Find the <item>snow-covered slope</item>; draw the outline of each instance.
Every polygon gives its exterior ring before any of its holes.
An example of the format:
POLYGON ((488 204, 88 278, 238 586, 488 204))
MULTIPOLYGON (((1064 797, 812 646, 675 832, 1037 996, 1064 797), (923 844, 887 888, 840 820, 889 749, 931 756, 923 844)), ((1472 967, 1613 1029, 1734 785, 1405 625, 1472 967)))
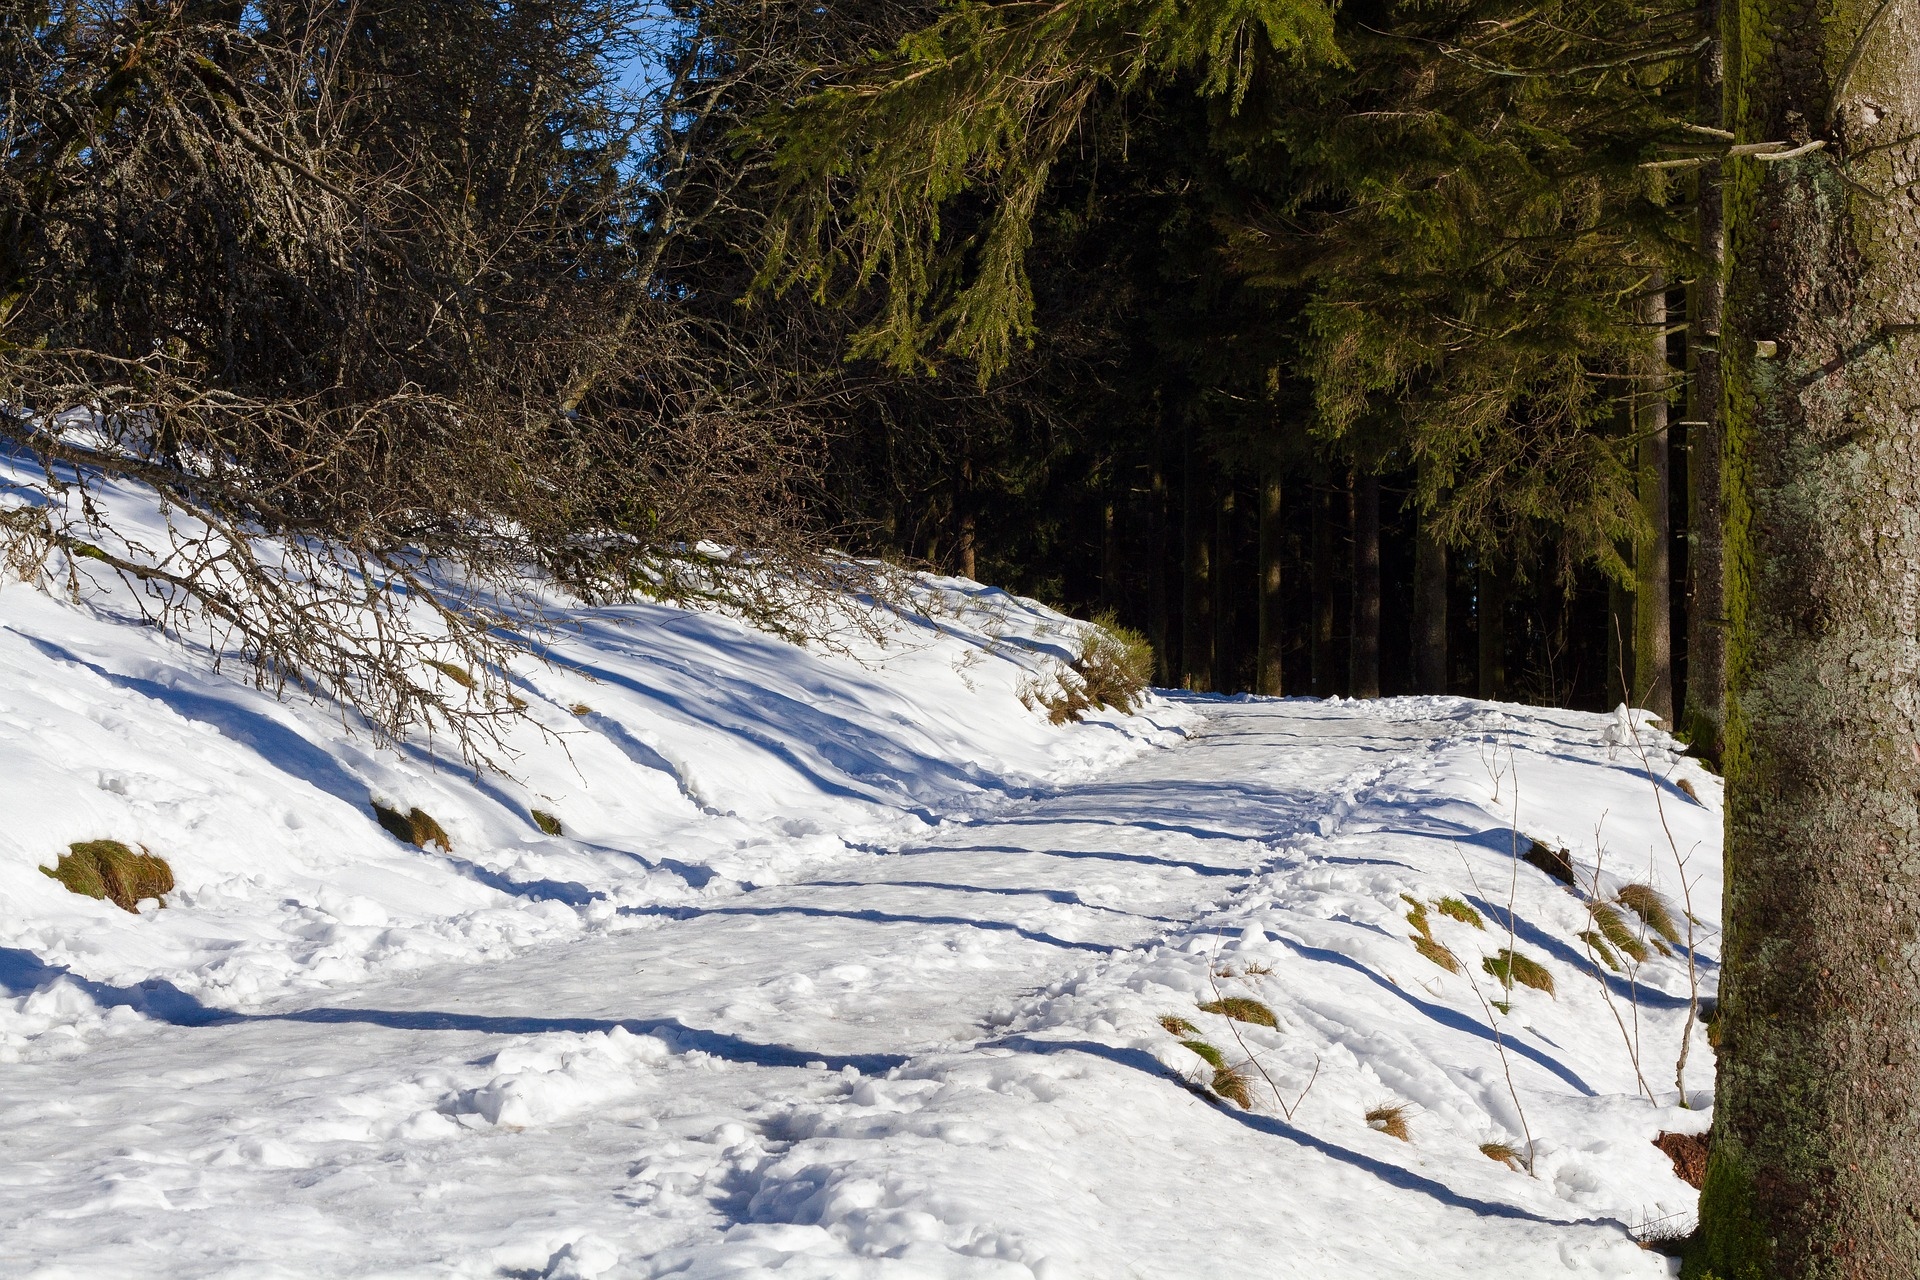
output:
POLYGON ((40 1276, 509 1276, 1456 1277, 1669 1274, 1629 1229, 1684 1221, 1694 1200, 1650 1138, 1706 1126, 1713 1053, 1694 1027, 1683 1099, 1675 1083, 1691 973, 1626 907, 1616 913, 1648 955, 1628 978, 1597 962, 1591 904, 1646 884, 1696 945, 1698 990, 1714 990, 1719 888, 1718 781, 1633 719, 1437 698, 1357 703, 1157 696, 1141 715, 1054 727, 1020 701, 1022 682, 1069 651, 1076 625, 1034 604, 956 580, 928 580, 951 610, 850 656, 800 650, 714 617, 648 604, 572 612, 549 660, 515 668, 530 715, 508 778, 347 734, 320 706, 272 699, 155 632, 116 619, 110 594, 80 606, 0 587, 0 1125, 9 1135, 0 1235, 9 1274, 40 1276), (137 915, 71 893, 39 871, 75 840, 143 843, 172 863, 178 891, 137 915), (371 799, 428 811, 451 836, 451 852, 399 843, 375 822, 371 799), (1209 1046, 1246 1079, 1250 1110, 1212 1095, 1213 1069, 1186 1040, 1209 1046), (1573 887, 1522 859, 1536 840, 1569 856, 1573 887), (1503 951, 1536 965, 1552 990, 1499 982, 1503 951), (1260 1002, 1271 1027, 1207 1011, 1224 997, 1260 1002), (1366 1117, 1399 1106, 1404 1140, 1366 1117), (1502 1143, 1533 1175, 1483 1152, 1502 1143))

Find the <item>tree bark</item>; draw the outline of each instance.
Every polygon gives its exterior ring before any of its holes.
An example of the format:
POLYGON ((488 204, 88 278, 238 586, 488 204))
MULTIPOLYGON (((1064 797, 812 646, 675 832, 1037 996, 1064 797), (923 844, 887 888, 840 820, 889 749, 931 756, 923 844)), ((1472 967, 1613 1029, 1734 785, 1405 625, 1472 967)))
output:
POLYGON ((1166 687, 1175 683, 1173 656, 1168 650, 1174 636, 1169 615, 1168 564, 1170 551, 1168 533, 1170 521, 1168 488, 1164 460, 1157 449, 1152 469, 1149 487, 1149 513, 1152 556, 1149 574, 1149 638, 1155 654, 1156 683, 1166 687))
POLYGON ((1283 691, 1283 662, 1284 629, 1282 552, 1284 537, 1281 479, 1277 468, 1270 468, 1262 478, 1259 514, 1257 586, 1258 631, 1256 665, 1256 693, 1268 696, 1280 696, 1283 691))
POLYGON ((1507 692, 1505 661, 1506 636, 1505 621, 1508 582, 1505 567, 1495 557, 1482 553, 1477 566, 1476 591, 1476 619, 1478 658, 1478 697, 1492 700, 1505 699, 1507 692))
POLYGON ((1920 1273, 1920 618, 1920 458, 1912 407, 1920 401, 1920 210, 1908 194, 1920 160, 1920 11, 1910 4, 1819 3, 1788 8, 1774 0, 1729 0, 1725 22, 1730 125, 1740 143, 1826 144, 1788 159, 1727 161, 1728 280, 1724 333, 1728 617, 1726 924, 1715 1135, 1701 1201, 1704 1263, 1722 1280, 1774 1277, 1909 1280, 1920 1273))
POLYGON ((1356 698, 1377 698, 1379 694, 1380 586, 1379 487, 1378 476, 1355 472, 1352 485, 1352 579, 1351 636, 1349 654, 1349 695, 1356 698))
POLYGON ((1667 391, 1671 380, 1664 329, 1667 317, 1663 277, 1656 272, 1649 295, 1639 305, 1639 321, 1652 332, 1642 352, 1642 365, 1636 394, 1637 482, 1641 522, 1635 548, 1633 703, 1652 712, 1671 728, 1673 721, 1674 696, 1671 633, 1670 466, 1667 391))
POLYGON ((1234 571, 1232 555, 1236 496, 1230 480, 1220 477, 1215 508, 1214 555, 1212 564, 1214 640, 1214 687, 1221 692, 1235 692, 1237 655, 1234 643, 1235 599, 1233 591, 1234 571))
POLYGON ((1190 425, 1185 431, 1183 490, 1183 539, 1182 648, 1183 686, 1191 691, 1211 691, 1214 687, 1213 644, 1214 640, 1212 566, 1210 538, 1212 520, 1211 479, 1190 425))
POLYGON ((1416 520, 1413 610, 1412 615, 1412 659, 1414 692, 1440 695, 1448 691, 1447 591, 1448 583, 1447 548, 1431 533, 1431 520, 1422 512, 1416 520))
MULTIPOLYGON (((1687 448, 1689 574, 1686 625, 1687 682, 1682 724, 1694 751, 1717 763, 1722 756, 1726 667, 1725 595, 1721 487, 1721 322, 1725 244, 1720 164, 1700 168, 1695 190, 1696 246, 1706 266, 1688 292, 1689 378, 1687 448)), ((1717 37, 1703 58, 1700 74, 1706 124, 1720 124, 1721 60, 1717 37)), ((1715 18, 1718 6, 1708 6, 1708 20, 1715 18)))
MULTIPOLYGON (((1608 578, 1607 663, 1606 679, 1609 706, 1628 705, 1633 701, 1632 685, 1634 674, 1634 595, 1616 580, 1608 578)), ((1632 547, 1626 547, 1623 552, 1630 563, 1632 557, 1632 547)))
POLYGON ((1312 567, 1312 611, 1309 653, 1311 687, 1314 697, 1326 697, 1336 692, 1334 672, 1334 618, 1335 543, 1331 489, 1326 483, 1316 483, 1312 490, 1312 567))
POLYGON ((954 479, 955 553, 956 571, 960 577, 977 580, 976 514, 973 506, 971 449, 963 440, 954 479))

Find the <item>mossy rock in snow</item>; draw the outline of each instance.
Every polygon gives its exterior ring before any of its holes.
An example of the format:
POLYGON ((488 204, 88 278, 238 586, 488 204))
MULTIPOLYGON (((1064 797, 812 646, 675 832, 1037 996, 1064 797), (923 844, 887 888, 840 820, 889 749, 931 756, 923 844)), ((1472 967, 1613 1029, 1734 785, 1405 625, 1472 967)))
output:
POLYGON ((444 853, 453 851, 450 838, 438 822, 419 807, 414 807, 404 814, 375 800, 370 802, 377 819, 386 830, 400 840, 423 849, 429 844, 436 844, 444 853))
POLYGON ((77 894, 110 901, 128 912, 137 913, 137 903, 149 898, 164 901, 164 895, 174 889, 174 877, 167 862, 143 848, 137 853, 121 842, 110 839, 71 843, 69 852, 59 856, 56 867, 40 867, 43 872, 77 894))

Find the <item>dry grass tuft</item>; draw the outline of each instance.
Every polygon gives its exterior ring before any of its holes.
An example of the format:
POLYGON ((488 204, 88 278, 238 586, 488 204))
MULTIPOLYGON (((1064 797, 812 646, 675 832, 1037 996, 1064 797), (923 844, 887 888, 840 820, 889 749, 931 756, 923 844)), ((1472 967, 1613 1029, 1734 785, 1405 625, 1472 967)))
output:
POLYGON ((418 807, 413 807, 405 815, 376 801, 371 802, 375 815, 381 826, 398 839, 423 849, 429 844, 436 844, 444 852, 453 852, 450 838, 438 822, 418 807))
POLYGON ((111 901, 126 911, 137 914, 137 902, 157 898, 164 908, 164 895, 175 887, 170 865, 141 846, 137 855, 124 843, 110 839, 71 843, 69 852, 59 856, 55 868, 40 867, 41 871, 78 895, 111 901))
POLYGON ((1417 936, 1411 939, 1416 949, 1422 956, 1451 973, 1458 974, 1462 972, 1462 968, 1457 958, 1451 951, 1428 936, 1417 936))
POLYGON ((1277 1029, 1277 1021, 1271 1009, 1260 1001, 1245 997, 1225 997, 1198 1006, 1201 1012, 1218 1014, 1233 1020, 1277 1029))
POLYGON ((1483 959, 1483 968, 1510 990, 1515 983, 1555 996, 1555 985, 1551 973, 1539 963, 1514 951, 1503 949, 1496 956, 1483 959))
POLYGON ((1624 972, 1621 963, 1603 935, 1596 930, 1588 930, 1576 936, 1589 947, 1609 969, 1617 973, 1624 972))
POLYGON ((1626 923, 1617 910, 1605 904, 1596 903, 1590 905, 1589 910, 1600 932, 1614 948, 1638 964, 1645 962, 1651 954, 1645 944, 1626 923))
POLYGON ((1408 1105, 1403 1103, 1392 1103, 1374 1107, 1365 1114, 1366 1122, 1371 1128, 1404 1142, 1410 1142, 1410 1132, 1407 1115, 1408 1105))
POLYGON ((1649 884, 1629 884, 1620 890, 1617 900, 1638 916, 1652 930, 1674 948, 1684 946, 1674 919, 1661 897, 1649 884))
POLYGON ((1522 1170, 1524 1166, 1520 1153, 1508 1144, 1497 1142, 1488 1142, 1480 1145, 1479 1149, 1481 1153, 1491 1159, 1504 1164, 1516 1171, 1522 1170))
POLYGON ((1234 1102, 1244 1110, 1253 1110, 1253 1102, 1250 1079, 1244 1067, 1222 1067, 1215 1068, 1211 1083, 1213 1092, 1224 1099, 1234 1102))
POLYGON ((584 703, 574 703, 569 708, 570 712, 577 717, 584 717, 593 714, 593 708, 584 703))
POLYGON ((1159 1021, 1163 1029, 1176 1036, 1195 1036, 1199 1035, 1199 1029, 1188 1020, 1177 1015, 1167 1014, 1160 1017, 1159 1021))
POLYGON ((1402 899, 1410 904, 1412 908, 1405 917, 1409 924, 1424 938, 1431 939, 1430 923, 1427 916, 1425 905, 1406 894, 1401 894, 1402 899))
POLYGON ((1478 911, 1461 899, 1449 896, 1441 899, 1436 905, 1436 909, 1443 915, 1484 931, 1485 927, 1483 919, 1478 911))
POLYGON ((1523 860, 1541 870, 1553 878, 1569 886, 1575 884, 1575 879, 1570 850, 1563 848, 1555 849, 1536 839, 1532 841, 1529 850, 1523 855, 1523 860))
POLYGON ((563 835, 563 825, 557 817, 549 812, 537 808, 530 811, 532 819, 537 827, 545 834, 557 837, 563 835))
POLYGON ((427 665, 439 671, 465 688, 471 690, 475 688, 475 681, 468 670, 450 662, 428 659, 427 665))
POLYGON ((1223 1055, 1220 1050, 1206 1041, 1195 1038, 1181 1040, 1181 1044, 1217 1070, 1224 1069, 1226 1064, 1223 1055))
POLYGON ((1143 703, 1155 666, 1151 645, 1142 634, 1120 625, 1112 613, 1102 613, 1081 636, 1079 653, 1062 669, 1056 666, 1051 676, 1027 681, 1019 691, 1020 700, 1034 710, 1045 709, 1050 723, 1057 725, 1079 721, 1087 711, 1098 708, 1132 714, 1143 703))
POLYGON ((1704 805, 1694 787, 1688 779, 1682 777, 1676 781, 1676 787, 1697 804, 1704 805))

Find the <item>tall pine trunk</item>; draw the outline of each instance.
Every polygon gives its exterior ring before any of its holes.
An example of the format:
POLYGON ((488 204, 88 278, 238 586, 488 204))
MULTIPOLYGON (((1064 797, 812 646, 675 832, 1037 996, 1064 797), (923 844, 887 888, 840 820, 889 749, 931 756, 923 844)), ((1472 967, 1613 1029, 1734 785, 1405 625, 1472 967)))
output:
POLYGON ((1235 692, 1237 655, 1234 642, 1235 630, 1234 558, 1233 553, 1236 495, 1230 480, 1220 477, 1215 509, 1214 555, 1212 564, 1214 641, 1214 688, 1222 692, 1235 692))
POLYGON ((1632 700, 1672 727, 1674 695, 1671 632, 1670 467, 1667 392, 1670 381, 1665 330, 1667 316, 1663 277, 1656 274, 1650 294, 1640 304, 1639 321, 1650 333, 1644 347, 1636 397, 1637 460, 1636 477, 1641 523, 1634 554, 1635 578, 1632 700))
POLYGON ((1432 533, 1432 518, 1422 511, 1416 517, 1414 578, 1412 608, 1412 673, 1415 693, 1442 694, 1448 691, 1447 598, 1448 575, 1446 546, 1432 533))
MULTIPOLYGON (((1686 621, 1687 684, 1682 722, 1694 750, 1717 762, 1721 758, 1726 670, 1725 593, 1721 489, 1721 322, 1725 239, 1719 163, 1701 167, 1695 183, 1696 246, 1706 266, 1688 292, 1688 353, 1692 376, 1688 388, 1688 605, 1686 621)), ((1708 125, 1720 123, 1721 61, 1717 32, 1701 63, 1700 78, 1708 125)), ((1710 21, 1718 6, 1707 7, 1710 21)))
POLYGON ((1377 475, 1355 472, 1352 483, 1352 579, 1351 636, 1349 654, 1349 695, 1356 698, 1377 698, 1379 694, 1380 589, 1379 484, 1377 475))
POLYGON ((1184 688, 1205 692, 1214 689, 1213 644, 1214 636, 1212 566, 1210 537, 1213 520, 1211 476, 1194 436, 1193 428, 1189 424, 1184 431, 1183 490, 1182 659, 1184 688))
POLYGON ((1908 193, 1920 159, 1920 19, 1911 4, 1821 2, 1788 11, 1771 0, 1727 0, 1728 121, 1740 144, 1788 143, 1802 153, 1768 162, 1742 157, 1727 161, 1728 280, 1724 333, 1728 617, 1726 925, 1715 1136, 1701 1202, 1704 1260, 1722 1280, 1774 1277, 1909 1280, 1920 1273, 1920 650, 1920 456, 1913 417, 1920 386, 1920 208, 1908 193))
POLYGON ((1334 661, 1334 618, 1335 542, 1331 490, 1326 483, 1316 483, 1312 489, 1311 573, 1312 610, 1309 652, 1311 687, 1314 697, 1326 697, 1335 692, 1334 661))
POLYGON ((1281 479, 1277 468, 1269 467, 1261 481, 1258 536, 1256 693, 1278 697, 1283 691, 1282 655, 1284 642, 1283 584, 1282 553, 1284 538, 1281 479))
POLYGON ((1175 683, 1174 666, 1169 648, 1174 638, 1170 621, 1170 594, 1168 587, 1169 536, 1169 500, 1165 463, 1158 450, 1153 463, 1149 486, 1151 555, 1149 574, 1149 638, 1155 654, 1156 682, 1165 687, 1175 683))
POLYGON ((1493 556, 1483 553, 1478 560, 1476 584, 1476 616, 1478 659, 1478 696, 1484 699, 1504 699, 1507 693, 1505 668, 1507 580, 1504 566, 1493 556))

